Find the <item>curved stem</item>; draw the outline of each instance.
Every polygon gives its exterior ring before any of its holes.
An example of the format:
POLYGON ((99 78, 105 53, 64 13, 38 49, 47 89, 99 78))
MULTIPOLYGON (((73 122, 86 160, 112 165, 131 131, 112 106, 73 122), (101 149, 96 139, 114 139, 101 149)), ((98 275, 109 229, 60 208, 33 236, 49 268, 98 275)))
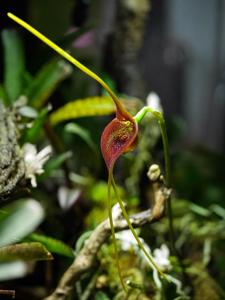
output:
POLYGON ((135 121, 138 123, 143 119, 146 113, 150 112, 158 122, 158 124, 159 124, 162 137, 163 147, 165 163, 165 170, 166 176, 165 175, 167 187, 168 186, 170 186, 171 182, 171 171, 170 164, 169 147, 167 134, 165 120, 163 115, 161 112, 153 110, 151 107, 145 106, 134 116, 135 121))
MULTIPOLYGON (((169 187, 171 183, 171 169, 169 151, 168 137, 167 134, 165 120, 162 114, 158 120, 158 121, 160 127, 162 138, 164 153, 165 164, 166 182, 167 186, 169 187)), ((175 239, 173 221, 173 217, 171 201, 171 196, 170 196, 167 201, 167 210, 169 225, 169 230, 171 247, 172 253, 178 257, 178 254, 175 245, 175 239)))
POLYGON ((119 263, 119 258, 117 246, 115 234, 115 231, 113 223, 112 211, 111 194, 111 186, 113 178, 112 171, 109 171, 108 184, 108 211, 109 219, 112 235, 112 239, 114 247, 115 255, 116 262, 119 276, 120 280, 122 286, 124 291, 127 293, 127 289, 125 284, 124 283, 121 270, 119 263))
MULTIPOLYGON (((166 185, 170 187, 171 181, 171 167, 170 163, 169 146, 167 133, 166 128, 165 120, 163 115, 161 112, 153 110, 151 107, 145 106, 138 112, 134 118, 137 123, 139 123, 144 117, 146 113, 150 112, 158 122, 160 129, 162 138, 164 155, 165 165, 165 171, 166 177, 165 175, 166 185)), ((171 199, 170 196, 167 202, 167 211, 169 223, 169 229, 170 237, 171 249, 173 254, 176 255, 177 253, 175 245, 174 229, 173 224, 173 219, 171 203, 171 199)))
POLYGON ((148 260, 152 268, 157 270, 158 273, 163 277, 168 280, 168 279, 164 273, 160 270, 154 261, 153 257, 148 253, 143 244, 140 240, 138 236, 131 223, 128 215, 121 199, 117 191, 116 185, 114 180, 112 176, 112 185, 117 199, 121 209, 124 217, 128 225, 128 226, 132 233, 137 243, 140 248, 144 253, 148 260))
POLYGON ((166 128, 165 120, 162 114, 160 115, 162 116, 158 116, 158 122, 160 127, 162 138, 164 155, 165 163, 165 171, 166 177, 165 175, 166 180, 166 184, 169 188, 171 184, 171 169, 170 160, 169 149, 168 138, 166 128))

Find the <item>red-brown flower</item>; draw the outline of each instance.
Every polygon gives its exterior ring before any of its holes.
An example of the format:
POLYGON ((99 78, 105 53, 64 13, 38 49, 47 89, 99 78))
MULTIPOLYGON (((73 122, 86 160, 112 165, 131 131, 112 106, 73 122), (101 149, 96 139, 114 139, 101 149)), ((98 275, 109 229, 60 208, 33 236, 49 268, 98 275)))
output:
POLYGON ((102 134, 101 139, 101 149, 103 157, 107 166, 108 170, 112 170, 115 162, 122 154, 131 150, 134 146, 136 141, 138 130, 137 122, 135 122, 134 118, 124 109, 120 107, 119 109, 117 106, 117 112, 116 116, 105 128, 102 134))

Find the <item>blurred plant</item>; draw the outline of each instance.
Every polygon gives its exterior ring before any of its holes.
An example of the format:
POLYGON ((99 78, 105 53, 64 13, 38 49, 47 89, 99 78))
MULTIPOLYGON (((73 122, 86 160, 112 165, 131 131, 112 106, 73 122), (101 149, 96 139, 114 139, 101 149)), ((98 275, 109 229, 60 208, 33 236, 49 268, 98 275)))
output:
POLYGON ((70 65, 62 61, 53 60, 42 68, 34 78, 28 72, 25 67, 24 50, 20 37, 16 31, 10 30, 5 30, 1 32, 4 51, 4 79, 3 84, 0 84, 0 128, 1 132, 0 161, 0 167, 1 171, 0 180, 0 202, 1 206, 0 215, 0 281, 22 277, 31 271, 29 264, 23 261, 31 261, 46 260, 53 259, 50 251, 58 253, 62 255, 73 256, 73 252, 70 247, 66 245, 62 242, 43 235, 41 238, 36 235, 30 236, 44 220, 45 211, 42 205, 36 200, 27 195, 29 191, 25 186, 26 181, 30 179, 32 188, 37 186, 36 177, 44 172, 44 165, 49 158, 51 151, 51 147, 47 146, 38 153, 36 146, 29 142, 37 142, 44 123, 47 119, 48 108, 40 109, 39 113, 34 107, 41 107, 46 100, 53 92, 61 80, 65 78, 71 73, 71 69, 70 65), (14 197, 18 202, 6 205, 4 203, 4 199, 14 200, 14 197))

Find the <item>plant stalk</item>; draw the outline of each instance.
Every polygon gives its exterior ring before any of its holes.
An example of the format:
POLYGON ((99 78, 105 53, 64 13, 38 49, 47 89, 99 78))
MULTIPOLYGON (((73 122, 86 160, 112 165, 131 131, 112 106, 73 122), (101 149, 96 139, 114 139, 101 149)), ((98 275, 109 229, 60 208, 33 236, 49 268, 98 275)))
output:
MULTIPOLYGON (((139 123, 144 117, 146 113, 150 112, 156 119, 159 125, 161 133, 162 138, 164 155, 165 165, 165 177, 166 185, 169 187, 171 183, 171 167, 170 162, 169 147, 167 134, 165 120, 163 115, 161 112, 153 110, 151 107, 145 106, 138 112, 134 118, 137 123, 139 123)), ((167 202, 167 211, 169 223, 169 227, 170 241, 172 254, 177 256, 178 257, 175 245, 175 240, 173 222, 173 217, 171 203, 171 199, 170 196, 167 202)))
POLYGON ((112 235, 112 239, 114 247, 116 262, 119 276, 122 287, 125 293, 128 291, 123 279, 121 268, 119 262, 119 257, 117 245, 116 239, 114 226, 113 221, 112 211, 111 187, 113 180, 112 170, 109 170, 108 187, 108 211, 109 219, 112 235))

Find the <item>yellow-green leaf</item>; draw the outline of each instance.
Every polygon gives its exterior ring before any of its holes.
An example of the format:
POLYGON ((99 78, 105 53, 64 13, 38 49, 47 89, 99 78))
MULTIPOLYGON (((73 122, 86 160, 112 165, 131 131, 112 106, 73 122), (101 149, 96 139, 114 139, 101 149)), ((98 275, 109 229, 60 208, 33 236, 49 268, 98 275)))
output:
POLYGON ((4 50, 4 86, 6 94, 11 103, 17 100, 21 93, 23 89, 24 85, 24 74, 25 70, 24 53, 22 42, 17 32, 13 30, 4 30, 2 33, 2 38, 4 50))
POLYGON ((10 261, 17 260, 21 260, 25 261, 32 260, 49 260, 53 259, 52 255, 51 254, 41 243, 37 242, 29 242, 31 243, 26 243, 16 244, 8 246, 2 247, 0 249, 0 262, 10 261))
POLYGON ((38 72, 25 91, 25 95, 28 97, 29 103, 31 106, 38 108, 42 107, 48 98, 53 92, 60 82, 70 75, 72 73, 72 69, 70 65, 66 62, 61 60, 60 61, 56 60, 52 60, 43 66, 38 72))
MULTIPOLYGON (((77 118, 83 117, 108 115, 114 113, 116 109, 115 105, 109 96, 95 96, 94 97, 90 97, 82 99, 78 99, 70 102, 65 105, 57 110, 51 113, 50 118, 51 125, 55 125, 61 122, 66 121, 77 118)), ((126 96, 122 96, 124 97, 119 99, 123 102, 127 110, 131 112, 132 114, 137 112, 142 106, 142 102, 136 98, 131 98, 126 96)))
POLYGON ((50 115, 50 121, 52 125, 55 125, 60 122, 73 119, 75 118, 92 116, 103 115, 108 115, 114 112, 115 110, 115 106, 110 97, 102 96, 95 96, 97 97, 92 97, 81 99, 76 100, 68 103, 54 112, 50 115))

